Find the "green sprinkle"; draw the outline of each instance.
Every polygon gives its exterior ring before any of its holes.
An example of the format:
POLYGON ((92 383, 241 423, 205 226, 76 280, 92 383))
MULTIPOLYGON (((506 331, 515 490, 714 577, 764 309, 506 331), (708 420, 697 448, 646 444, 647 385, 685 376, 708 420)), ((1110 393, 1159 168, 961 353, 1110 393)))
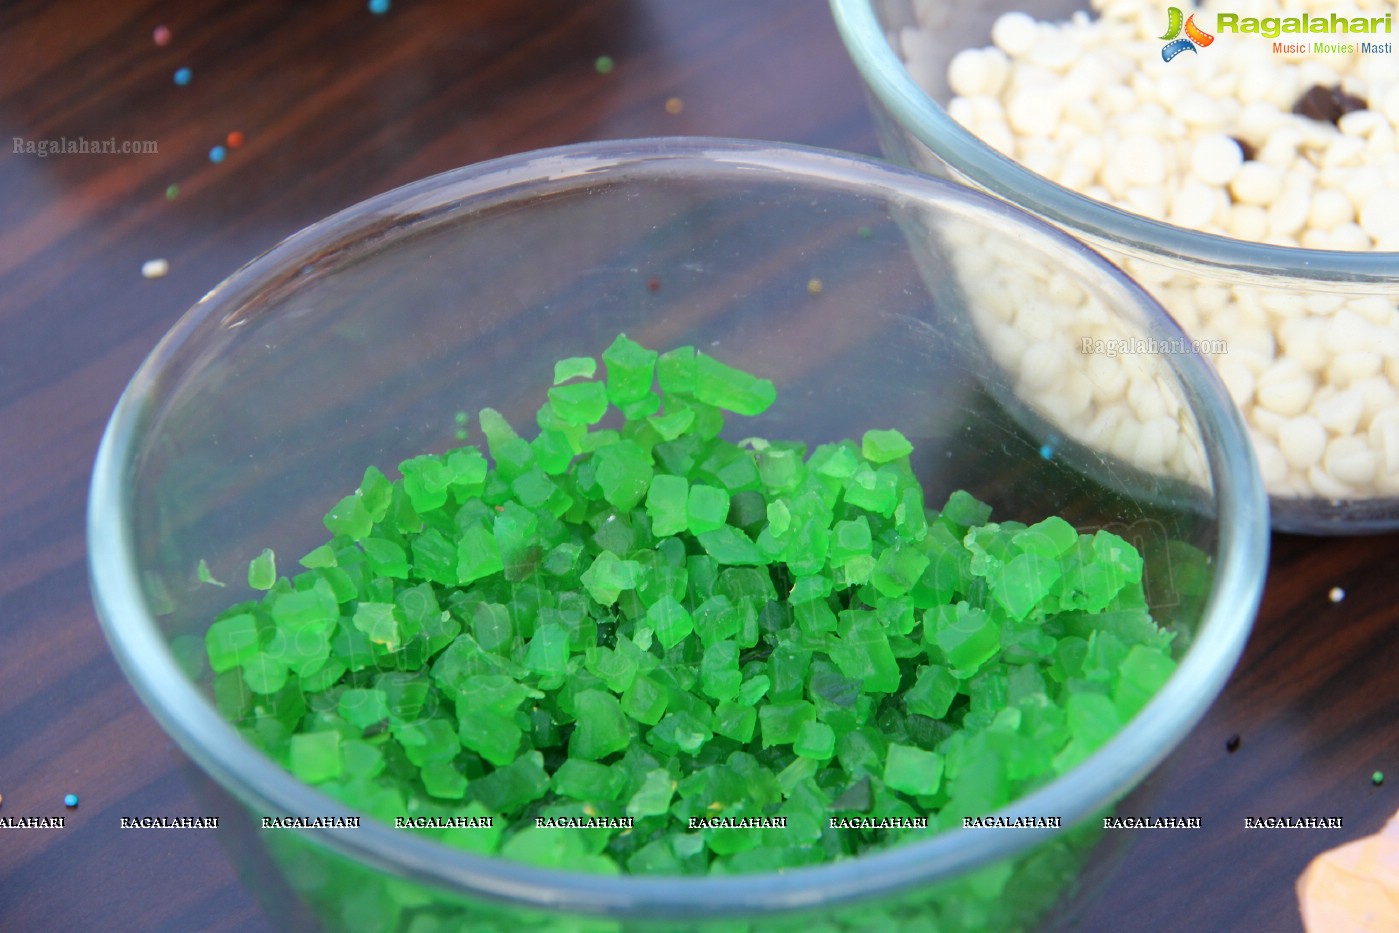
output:
POLYGON ((1384 772, 1376 770, 1371 777, 1371 781, 1374 786, 1379 786, 1383 784, 1385 779, 1384 772))

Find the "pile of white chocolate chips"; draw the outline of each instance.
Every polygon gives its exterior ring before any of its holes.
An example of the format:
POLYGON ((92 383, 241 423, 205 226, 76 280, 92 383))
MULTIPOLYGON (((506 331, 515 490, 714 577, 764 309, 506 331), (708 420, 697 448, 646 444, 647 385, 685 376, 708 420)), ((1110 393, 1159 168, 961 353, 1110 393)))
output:
MULTIPOLYGON (((1382 50, 1390 34, 1212 33, 1215 40, 1164 59, 1169 7, 1154 0, 1092 0, 1092 10, 1060 22, 1041 22, 1022 12, 1006 13, 995 20, 991 47, 959 51, 941 74, 929 4, 914 4, 925 16, 923 26, 903 30, 899 45, 912 75, 930 90, 945 82, 951 88, 950 115, 990 145, 1043 176, 1095 199, 1171 224, 1248 241, 1307 249, 1399 252, 1399 56, 1382 50)), ((1399 254, 1392 287, 1366 289, 1220 276, 1103 249, 1162 303, 1213 362, 1248 422, 1268 491, 1274 496, 1344 500, 1399 495, 1399 254)), ((1048 404, 1076 437, 1105 422, 1127 431, 1141 420, 1120 380, 1092 380, 1087 400, 1048 404)), ((1330 17, 1338 8, 1329 0, 1238 0, 1183 10, 1201 30, 1215 30, 1217 11, 1245 17, 1330 17)), ((1011 339, 994 354, 1008 368, 1024 368, 1039 341, 1011 339)), ((1372 0, 1346 0, 1344 17, 1382 17, 1394 7, 1372 0)), ((1023 314, 1023 332, 1054 330, 1041 307, 1038 321, 1023 314)), ((1101 446, 1132 458, 1133 444, 1103 436, 1101 446)), ((1070 332, 1061 350, 1081 353, 1080 334, 1070 332)), ((1013 318, 992 323, 1003 330, 1020 324, 1013 318)))

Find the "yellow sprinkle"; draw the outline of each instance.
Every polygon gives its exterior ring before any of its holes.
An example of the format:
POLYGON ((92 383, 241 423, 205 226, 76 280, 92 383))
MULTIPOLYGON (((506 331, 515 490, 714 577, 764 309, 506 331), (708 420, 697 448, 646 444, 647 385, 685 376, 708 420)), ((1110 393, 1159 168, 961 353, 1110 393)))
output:
POLYGON ((678 115, 684 110, 684 103, 682 99, 678 97, 671 97, 665 103, 665 111, 671 115, 678 115))
POLYGON ((807 284, 807 290, 812 295, 816 295, 821 293, 823 289, 823 282, 818 278, 811 278, 807 284))

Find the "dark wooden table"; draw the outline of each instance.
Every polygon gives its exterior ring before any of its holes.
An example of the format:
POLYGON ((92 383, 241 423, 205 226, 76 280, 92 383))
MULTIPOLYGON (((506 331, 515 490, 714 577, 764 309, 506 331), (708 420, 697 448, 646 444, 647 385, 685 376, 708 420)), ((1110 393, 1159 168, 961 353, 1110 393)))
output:
MULTIPOLYGON (((9 931, 258 931, 271 926, 212 833, 122 831, 120 816, 200 812, 180 774, 186 762, 139 703, 110 657, 91 606, 86 574, 84 507, 92 460, 107 416, 130 375, 168 327, 213 284, 258 252, 321 216, 421 176, 500 155, 583 140, 668 134, 697 134, 778 139, 875 154, 878 150, 860 87, 822 0, 400 0, 387 15, 373 15, 363 2, 112 3, 0 3, 0 529, 0 816, 67 815, 64 830, 0 831, 0 929, 9 931), (155 151, 37 154, 64 139, 130 144, 155 151), (219 164, 209 154, 234 131, 244 138, 219 164), (169 275, 144 279, 143 262, 167 259, 169 275), (79 793, 80 807, 64 811, 62 797, 79 793), (172 36, 162 47, 152 37, 161 24, 172 36), (193 72, 186 87, 172 78, 184 66, 193 72), (604 54, 616 63, 608 74, 594 64, 604 54)), ((1277 536, 1263 608, 1245 659, 1208 717, 1148 783, 1160 813, 1203 818, 1202 831, 1137 835, 1105 897, 1080 917, 1080 930, 1300 930, 1293 884, 1310 858, 1325 848, 1376 831, 1399 806, 1399 575, 1393 570, 1394 536, 1327 541, 1277 536), (1333 831, 1244 831, 1244 816, 1339 815, 1345 829, 1333 831), (1370 783, 1376 769, 1392 775, 1383 787, 1370 783), (1344 602, 1327 600, 1332 586, 1346 589, 1344 602)))

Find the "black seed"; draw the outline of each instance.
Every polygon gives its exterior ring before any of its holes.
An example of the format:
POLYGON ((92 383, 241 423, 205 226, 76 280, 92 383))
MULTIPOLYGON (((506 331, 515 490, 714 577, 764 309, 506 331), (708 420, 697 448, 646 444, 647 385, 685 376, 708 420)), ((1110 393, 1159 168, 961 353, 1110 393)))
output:
POLYGON ((1237 733, 1230 736, 1226 742, 1226 749, 1229 753, 1233 753, 1237 751, 1241 745, 1241 736, 1237 733))

